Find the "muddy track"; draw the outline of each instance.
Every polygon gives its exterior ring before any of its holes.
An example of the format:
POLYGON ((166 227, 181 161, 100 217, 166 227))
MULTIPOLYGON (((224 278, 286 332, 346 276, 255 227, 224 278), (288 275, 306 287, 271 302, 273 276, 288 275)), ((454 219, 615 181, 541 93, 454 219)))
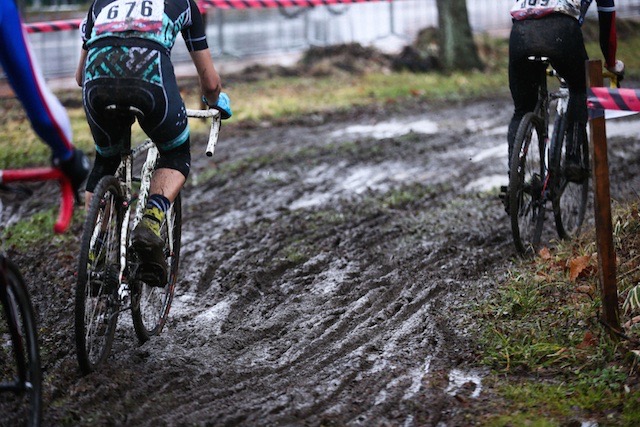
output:
MULTIPOLYGON (((162 335, 138 347, 125 312, 110 361, 100 372, 81 378, 75 359, 72 328, 74 251, 46 247, 15 255, 26 272, 39 315, 46 373, 46 425, 405 425, 469 425, 469 418, 491 411, 491 390, 482 383, 483 372, 477 368, 480 354, 471 306, 490 295, 514 258, 507 218, 497 197, 497 186, 506 182, 506 129, 511 109, 508 99, 499 98, 446 106, 413 105, 358 112, 331 122, 320 116, 289 126, 223 127, 214 163, 198 156, 194 147, 194 170, 183 196, 184 219, 181 276, 169 322, 162 335)), ((640 171, 636 160, 640 151, 639 126, 630 122, 611 139, 612 195, 620 200, 635 196, 640 171)))

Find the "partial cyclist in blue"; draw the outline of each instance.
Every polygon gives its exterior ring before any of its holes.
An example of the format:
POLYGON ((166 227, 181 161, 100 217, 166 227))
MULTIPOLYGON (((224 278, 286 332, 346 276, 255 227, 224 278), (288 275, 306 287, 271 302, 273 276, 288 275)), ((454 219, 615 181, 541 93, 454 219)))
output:
MULTIPOLYGON (((516 132, 523 116, 534 109, 537 101, 539 76, 544 72, 544 65, 540 63, 533 63, 527 59, 531 56, 548 57, 552 66, 567 82, 570 95, 567 111, 568 125, 567 139, 569 143, 565 168, 565 173, 572 181, 580 181, 588 175, 588 170, 579 162, 580 154, 577 150, 586 138, 586 124, 588 119, 586 99, 586 81, 585 62, 588 58, 584 43, 581 25, 593 0, 516 0, 511 10, 513 21, 509 44, 509 84, 514 104, 514 113, 508 129, 509 159, 510 160, 516 132)), ((600 45, 607 69, 621 76, 624 72, 624 64, 616 59, 617 41, 615 22, 615 7, 614 0, 596 0, 597 6, 600 37, 600 45)))
POLYGON ((47 86, 32 51, 17 8, 12 0, 1 0, 0 5, 0 63, 12 88, 24 107, 35 132, 52 150, 52 165, 59 167, 69 178, 75 190, 79 188, 88 175, 90 165, 88 160, 82 151, 75 148, 72 142, 72 133, 69 118, 64 108, 56 97, 47 86))
POLYGON ((170 56, 170 52, 180 32, 197 70, 204 101, 211 107, 216 106, 221 90, 221 82, 208 48, 202 16, 194 0, 94 0, 82 27, 83 45, 76 80, 83 88, 83 103, 96 148, 95 164, 87 183, 86 204, 102 176, 113 174, 119 164, 122 142, 129 139, 133 119, 119 122, 105 112, 105 107, 112 104, 133 106, 143 112, 138 124, 155 143, 160 153, 158 164, 151 181, 150 194, 143 219, 132 233, 132 245, 143 263, 143 275, 149 278, 147 282, 165 286, 167 268, 160 231, 166 212, 179 193, 189 173, 191 163, 189 129, 185 106, 181 98, 170 56))

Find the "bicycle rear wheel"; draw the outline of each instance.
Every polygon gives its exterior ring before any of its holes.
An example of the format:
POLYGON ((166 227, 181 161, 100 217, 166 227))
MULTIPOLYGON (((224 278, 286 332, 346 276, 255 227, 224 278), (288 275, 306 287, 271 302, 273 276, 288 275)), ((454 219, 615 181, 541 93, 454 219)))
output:
POLYGON ((122 189, 119 180, 112 176, 107 176, 101 179, 94 192, 85 222, 81 244, 81 250, 79 259, 75 306, 75 336, 77 357, 82 373, 87 374, 97 369, 108 357, 113 340, 120 307, 119 289, 120 259, 121 254, 120 239, 124 214, 122 189))
POLYGON ((165 243, 164 250, 168 268, 167 284, 163 287, 155 287, 141 281, 136 281, 132 305, 132 317, 135 331, 139 340, 144 343, 152 336, 157 335, 161 332, 166 322, 174 295, 179 265, 181 241, 181 223, 182 219, 181 204, 181 198, 179 194, 165 216, 165 220, 161 227, 161 236, 165 243))
POLYGON ((1 257, 0 262, 4 277, 0 278, 0 297, 2 304, 0 335, 9 337, 6 341, 12 345, 0 345, 0 412, 4 421, 8 425, 23 425, 36 426, 40 424, 42 409, 42 381, 37 332, 33 308, 20 272, 14 264, 8 259, 1 257))
MULTIPOLYGON (((589 178, 589 152, 586 132, 580 144, 576 144, 576 157, 579 161, 579 167, 582 172, 578 177, 569 177, 566 173, 567 149, 568 145, 567 136, 567 121, 565 115, 558 115, 555 121, 553 134, 551 167, 552 185, 552 203, 556 227, 559 237, 563 239, 569 239, 579 233, 585 217, 588 200, 589 178)), ((573 134, 576 139, 577 129, 573 134)))
POLYGON ((510 164, 509 185, 509 213, 514 244, 519 254, 523 255, 535 251, 540 242, 544 220, 544 204, 543 189, 545 176, 544 139, 543 122, 541 118, 533 113, 527 113, 523 118, 517 131, 510 164))

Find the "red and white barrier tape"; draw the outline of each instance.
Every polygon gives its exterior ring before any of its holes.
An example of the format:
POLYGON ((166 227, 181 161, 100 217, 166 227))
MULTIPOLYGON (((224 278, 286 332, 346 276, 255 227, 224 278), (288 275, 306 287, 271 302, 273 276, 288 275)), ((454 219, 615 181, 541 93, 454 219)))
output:
POLYGON ((589 109, 596 110, 616 110, 640 112, 640 90, 628 88, 619 89, 602 87, 594 87, 589 89, 587 102, 589 109))
POLYGON ((72 20, 65 20, 35 23, 23 24, 28 33, 40 33, 53 32, 64 31, 77 30, 82 22, 82 19, 76 19, 72 20))
POLYGON ((310 7, 330 5, 341 4, 364 3, 371 3, 384 1, 389 2, 394 0, 199 0, 200 7, 204 6, 225 9, 238 9, 261 8, 292 7, 310 7))
MULTIPOLYGON (((197 2, 201 12, 210 7, 222 9, 240 9, 290 7, 309 7, 324 6, 340 4, 367 3, 386 2, 390 2, 395 0, 200 0, 197 2)), ((29 23, 24 25, 28 33, 39 33, 63 31, 77 30, 81 23, 82 19, 74 19, 72 20, 65 20, 34 23, 29 23)))

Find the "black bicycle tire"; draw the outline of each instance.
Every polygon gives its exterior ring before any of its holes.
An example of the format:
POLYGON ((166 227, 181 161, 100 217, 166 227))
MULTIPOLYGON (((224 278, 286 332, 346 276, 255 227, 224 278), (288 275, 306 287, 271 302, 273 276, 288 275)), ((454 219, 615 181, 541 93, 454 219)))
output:
MULTIPOLYGON (((552 141, 551 175, 552 179, 552 204, 556 230, 560 239, 570 239, 580 232, 586 213, 589 186, 588 173, 582 183, 574 183, 566 179, 563 166, 565 162, 566 146, 566 131, 567 119, 565 115, 558 115, 555 120, 552 141), (578 203, 569 203, 573 200, 578 203)), ((581 152, 582 156, 581 161, 584 167, 589 167, 589 152, 588 143, 585 138, 582 142, 581 152)))
POLYGON ((543 147, 530 147, 534 131, 537 135, 538 142, 544 141, 544 120, 534 113, 527 113, 522 119, 516 133, 510 164, 509 179, 509 214, 514 245, 518 253, 523 256, 537 249, 540 241, 544 219, 544 209, 540 209, 540 206, 535 206, 540 202, 535 200, 533 195, 528 195, 525 185, 525 169, 527 161, 531 159, 533 154, 537 155, 539 160, 539 169, 540 180, 544 174, 544 158, 543 147), (532 230, 530 234, 526 230, 532 230))
POLYGON ((181 204, 181 197, 179 193, 170 208, 173 218, 173 238, 174 246, 173 250, 167 246, 169 242, 166 233, 166 229, 167 223, 163 224, 162 234, 165 239, 165 252, 168 256, 168 264, 169 266, 167 283, 164 288, 152 287, 142 283, 135 284, 135 293, 132 308, 132 318, 135 331, 140 342, 146 342, 150 337, 160 334, 165 324, 171 307, 178 275, 180 257, 182 213, 181 204), (158 314, 152 324, 147 324, 145 313, 147 313, 145 301, 151 299, 156 300, 156 298, 160 298, 161 303, 154 305, 150 311, 158 314))
MULTIPOLYGON (((92 284, 88 280, 91 246, 96 222, 103 209, 104 204, 103 199, 109 194, 109 198, 113 198, 113 204, 115 211, 114 242, 101 245, 110 248, 114 248, 118 253, 114 256, 108 257, 119 263, 120 237, 123 214, 122 201, 123 197, 120 181, 112 176, 105 176, 99 182, 94 192, 85 221, 81 242, 75 302, 75 337, 77 358, 82 373, 87 374, 96 370, 109 356, 115 333, 119 308, 119 299, 117 295, 117 289, 110 289, 100 286, 97 291, 92 289, 92 284), (107 308, 103 314, 105 331, 101 334, 105 337, 100 340, 102 344, 94 357, 94 351, 88 348, 87 335, 91 332, 93 338, 92 328, 87 326, 85 317, 88 298, 96 299, 95 306, 106 305, 107 308)), ((100 331, 95 331, 97 336, 100 331)))
MULTIPOLYGON (((3 310, 5 317, 12 312, 11 316, 20 316, 20 323, 23 327, 20 333, 24 338, 27 350, 23 353, 15 349, 22 346, 14 341, 18 338, 11 332, 11 339, 18 376, 16 387, 20 389, 26 389, 30 397, 28 405, 27 426, 39 426, 42 418, 42 376, 35 313, 25 284, 19 269, 11 260, 4 258, 6 284, 8 292, 2 299, 3 310)), ((25 420, 13 420, 9 416, 22 414, 4 414, 5 422, 14 425, 25 420)), ((8 329, 15 331, 12 326, 8 325, 8 329)))

